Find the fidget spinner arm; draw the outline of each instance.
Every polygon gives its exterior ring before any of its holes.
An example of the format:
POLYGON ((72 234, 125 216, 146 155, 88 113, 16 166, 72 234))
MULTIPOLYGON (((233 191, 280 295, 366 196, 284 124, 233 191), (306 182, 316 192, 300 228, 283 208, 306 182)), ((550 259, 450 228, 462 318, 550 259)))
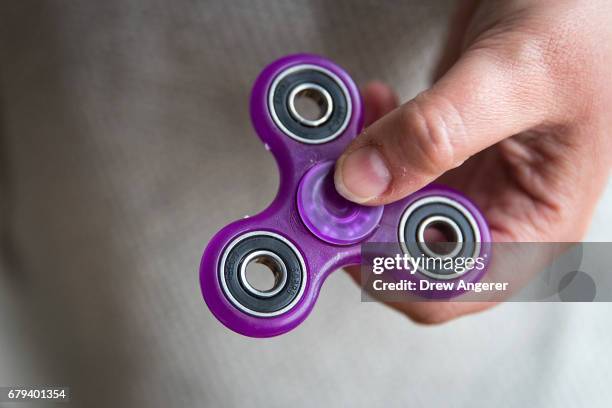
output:
MULTIPOLYGON (((361 245, 365 242, 395 242, 400 250, 415 256, 439 256, 425 245, 424 232, 429 225, 442 223, 453 231, 457 244, 450 256, 470 256, 483 252, 481 243, 490 241, 487 225, 477 208, 462 195, 444 187, 428 187, 400 201, 387 206, 371 207, 357 205, 342 198, 335 190, 333 180, 334 163, 362 127, 362 106, 357 87, 346 72, 331 62, 318 56, 300 54, 281 58, 264 69, 254 84, 251 99, 251 118, 257 134, 276 160, 280 174, 279 191, 269 207, 257 215, 231 223, 214 236, 205 250, 200 267, 200 279, 203 296, 210 309, 221 322, 234 331, 253 337, 269 337, 287 332, 303 321, 312 309, 325 278, 336 269, 361 262, 361 245), (253 286, 247 278, 247 267, 254 262, 263 263, 274 273, 275 283, 271 289, 262 291, 253 286), (319 114, 311 117, 301 112, 298 106, 299 99, 306 96, 318 105, 319 114)), ((453 271, 425 271, 418 271, 431 279, 457 279, 453 271)), ((468 271, 460 277, 479 280, 483 271, 468 271)))

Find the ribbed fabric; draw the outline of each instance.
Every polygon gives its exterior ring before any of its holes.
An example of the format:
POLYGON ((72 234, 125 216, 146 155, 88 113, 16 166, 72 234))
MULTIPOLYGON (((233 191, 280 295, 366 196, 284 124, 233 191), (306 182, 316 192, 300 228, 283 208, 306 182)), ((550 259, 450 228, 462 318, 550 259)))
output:
MULTIPOLYGON (((248 114, 249 88, 262 67, 282 54, 313 51, 331 58, 347 69, 358 82, 380 78, 396 87, 405 101, 426 87, 451 8, 447 1, 186 1, 39 1, 5 1, 0 7, 0 125, 0 196, 2 212, 0 295, 0 384, 64 384, 73 387, 73 407, 311 407, 315 406, 604 407, 611 398, 609 346, 612 341, 608 305, 508 305, 436 328, 419 327, 381 305, 361 303, 359 290, 341 271, 331 276, 310 319, 292 333, 270 340, 249 340, 225 330, 208 311, 198 290, 197 269, 202 250, 213 233, 230 221, 265 208, 274 195, 278 178, 275 164, 252 131, 248 114)), ((607 239, 612 195, 608 191, 594 238, 607 239)))

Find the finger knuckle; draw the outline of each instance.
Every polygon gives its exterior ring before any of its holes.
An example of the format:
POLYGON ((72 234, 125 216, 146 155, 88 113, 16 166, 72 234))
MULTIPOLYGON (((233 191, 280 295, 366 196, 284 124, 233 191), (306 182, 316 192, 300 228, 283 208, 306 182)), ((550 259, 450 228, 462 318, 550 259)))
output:
POLYGON ((435 174, 453 167, 455 155, 454 149, 450 134, 448 120, 437 102, 428 96, 421 95, 407 104, 402 112, 400 120, 402 129, 398 143, 401 154, 412 159, 424 170, 435 174))

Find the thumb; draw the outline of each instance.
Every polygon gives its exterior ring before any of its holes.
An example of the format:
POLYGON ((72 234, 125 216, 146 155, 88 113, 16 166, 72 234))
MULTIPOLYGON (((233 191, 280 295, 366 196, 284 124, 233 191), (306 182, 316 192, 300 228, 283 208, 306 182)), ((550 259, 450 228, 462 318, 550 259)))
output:
POLYGON ((546 69, 530 61, 538 61, 532 52, 515 54, 518 47, 512 46, 508 52, 480 47, 468 50, 448 72, 431 88, 376 121, 354 140, 336 163, 335 182, 338 192, 351 201, 369 205, 380 205, 398 200, 428 184, 445 172, 460 165, 471 156, 505 138, 533 127, 550 119, 555 103, 551 81, 546 79, 546 69))

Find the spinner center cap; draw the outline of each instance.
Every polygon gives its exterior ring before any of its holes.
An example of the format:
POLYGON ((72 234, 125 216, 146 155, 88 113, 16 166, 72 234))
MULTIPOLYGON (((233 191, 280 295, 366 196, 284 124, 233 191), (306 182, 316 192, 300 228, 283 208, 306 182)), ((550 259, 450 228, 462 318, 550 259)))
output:
POLYGON ((363 240, 372 233, 379 223, 383 214, 383 206, 372 207, 359 205, 345 199, 336 191, 333 180, 334 162, 328 161, 316 165, 307 171, 300 181, 297 192, 297 203, 299 215, 306 226, 313 234, 323 241, 337 245, 349 245, 357 243, 363 240))

